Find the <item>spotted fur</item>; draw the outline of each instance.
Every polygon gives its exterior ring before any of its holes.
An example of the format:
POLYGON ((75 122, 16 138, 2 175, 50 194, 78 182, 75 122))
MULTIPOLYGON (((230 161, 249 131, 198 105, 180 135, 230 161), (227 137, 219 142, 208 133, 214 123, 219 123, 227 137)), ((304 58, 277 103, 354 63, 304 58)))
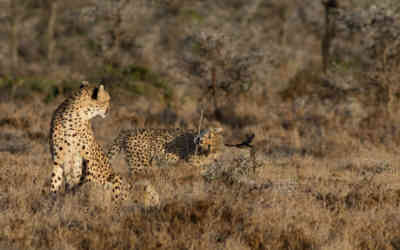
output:
POLYGON ((67 186, 75 186, 85 181, 98 183, 106 186, 111 184, 113 195, 113 200, 122 200, 126 198, 121 177, 113 172, 112 168, 109 161, 100 144, 96 141, 90 120, 98 115, 104 118, 110 107, 110 96, 104 89, 103 84, 97 87, 90 86, 88 82, 82 82, 80 89, 75 92, 68 98, 57 108, 52 117, 50 135, 50 146, 53 163, 53 168, 51 178, 51 192, 55 194, 59 191, 64 178, 67 186))
POLYGON ((198 156, 202 157, 217 152, 220 146, 223 145, 222 138, 222 128, 212 128, 204 130, 199 133, 193 130, 189 130, 177 128, 173 129, 137 128, 138 129, 125 130, 121 131, 111 146, 108 152, 108 157, 111 161, 122 150, 125 156, 125 159, 130 169, 131 173, 136 173, 145 171, 155 160, 170 163, 175 163, 180 160, 185 160, 190 161, 194 159, 198 160, 198 156))

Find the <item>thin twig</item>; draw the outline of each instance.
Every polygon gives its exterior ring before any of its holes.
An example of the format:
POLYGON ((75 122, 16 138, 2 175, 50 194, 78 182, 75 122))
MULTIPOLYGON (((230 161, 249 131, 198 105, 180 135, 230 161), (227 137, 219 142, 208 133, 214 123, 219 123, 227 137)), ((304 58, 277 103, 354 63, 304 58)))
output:
MULTIPOLYGON (((204 109, 202 108, 201 110, 199 123, 198 130, 198 136, 200 139, 200 135, 203 119, 203 115, 204 109)), ((199 154, 198 153, 198 145, 196 145, 195 151, 195 155, 199 154)))

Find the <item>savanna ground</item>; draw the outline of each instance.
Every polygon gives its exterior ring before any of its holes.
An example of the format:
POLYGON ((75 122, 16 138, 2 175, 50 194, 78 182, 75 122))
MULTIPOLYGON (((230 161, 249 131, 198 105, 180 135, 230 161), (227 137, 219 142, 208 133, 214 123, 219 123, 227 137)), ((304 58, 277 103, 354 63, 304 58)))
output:
MULTIPOLYGON (((400 137, 399 39, 399 8, 397 1, 358 1, 320 1, 115 1, 111 6, 104 1, 26 1, 0 1, 0 30, 0 73, 0 249, 400 249, 400 137), (117 211, 111 209, 110 192, 102 187, 88 184, 58 197, 54 204, 48 195, 51 165, 48 141, 51 114, 68 94, 85 79, 102 82, 112 94, 111 112, 106 119, 96 118, 92 121, 96 137, 105 149, 121 129, 135 127, 193 127, 223 126, 225 143, 241 143, 250 133, 255 135, 251 149, 225 148, 213 162, 199 168, 186 163, 154 166, 145 180, 152 183, 160 195, 161 205, 154 208, 144 208, 139 184, 130 199, 117 211)), ((113 164, 113 168, 125 178, 130 179, 122 154, 113 164)))

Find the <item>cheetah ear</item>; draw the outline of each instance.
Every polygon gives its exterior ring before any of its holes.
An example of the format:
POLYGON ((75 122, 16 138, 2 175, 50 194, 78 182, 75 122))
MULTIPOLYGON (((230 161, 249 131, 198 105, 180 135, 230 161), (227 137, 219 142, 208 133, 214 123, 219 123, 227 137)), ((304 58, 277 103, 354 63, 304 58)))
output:
POLYGON ((100 98, 98 97, 103 94, 104 90, 104 85, 100 85, 100 86, 96 88, 93 90, 92 99, 98 100, 96 99, 100 98))
POLYGON ((82 81, 80 86, 80 90, 81 89, 89 85, 89 82, 87 81, 82 81))
POLYGON ((91 98, 95 100, 97 100, 99 95, 99 91, 101 90, 100 87, 98 89, 97 87, 93 89, 93 92, 91 98))

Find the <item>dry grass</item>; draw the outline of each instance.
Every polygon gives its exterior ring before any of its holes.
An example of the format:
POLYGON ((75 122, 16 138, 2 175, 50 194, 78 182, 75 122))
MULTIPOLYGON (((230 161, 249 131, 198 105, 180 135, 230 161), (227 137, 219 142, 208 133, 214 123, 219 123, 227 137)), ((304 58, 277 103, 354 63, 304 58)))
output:
MULTIPOLYGON (((364 144, 344 133, 334 136, 326 132, 326 140, 333 143, 332 153, 327 153, 327 149, 319 149, 319 155, 311 146, 311 139, 294 133, 296 126, 287 130, 279 125, 279 119, 269 119, 250 129, 256 133, 254 162, 247 150, 226 149, 214 163, 200 169, 185 163, 154 169, 147 178, 160 193, 161 207, 146 210, 140 200, 132 197, 118 212, 110 209, 110 193, 101 187, 86 184, 75 193, 60 195, 53 206, 48 196, 51 163, 47 140, 51 113, 60 99, 47 106, 37 98, 0 104, 0 179, 0 249, 270 249, 400 249, 400 221, 398 214, 400 203, 400 170, 397 163, 400 159, 397 153, 382 147, 364 144)), ((137 102, 123 111, 117 106, 107 119, 94 119, 94 128, 97 136, 103 145, 109 144, 120 128, 116 123, 132 126, 130 119, 143 103, 137 102)), ((128 179, 126 164, 120 159, 115 162, 115 169, 128 179)), ((186 123, 194 127, 196 115, 186 123)), ((266 117, 258 116, 261 121, 266 117)))
MULTIPOLYGON (((373 1, 341 1, 336 22, 337 33, 330 49, 331 53, 327 73, 321 70, 321 45, 325 19, 322 1, 309 0, 305 1, 274 0, 270 1, 114 1, 116 5, 108 5, 99 0, 82 7, 81 1, 60 2, 57 21, 54 30, 48 25, 49 1, 22 1, 13 12, 7 6, 14 1, 4 1, 0 15, 5 21, 0 24, 0 124, 0 249, 292 249, 400 249, 400 176, 399 157, 400 134, 398 129, 400 100, 398 62, 399 13, 397 0, 373 1), (250 133, 256 134, 253 151, 225 149, 215 161, 198 169, 184 162, 166 167, 155 167, 147 177, 135 176, 135 192, 119 211, 111 211, 109 192, 98 186, 84 185, 75 192, 59 196, 54 205, 48 196, 51 166, 48 137, 51 114, 67 92, 76 87, 81 79, 101 80, 112 95, 111 115, 105 119, 96 118, 93 122, 96 137, 102 145, 108 145, 121 129, 138 126, 198 128, 200 113, 204 112, 204 127, 216 123, 224 128, 227 143, 238 143, 250 133), (215 57, 210 64, 218 67, 215 76, 205 69, 208 58, 202 58, 192 37, 202 34, 226 36, 229 41, 222 48, 235 53, 226 59, 245 58, 261 58, 254 66, 254 84, 250 90, 233 94, 221 89, 216 101, 205 94, 211 82, 223 87, 227 73, 240 72, 241 61, 232 60, 235 67, 220 67, 215 57), (151 183, 160 194, 160 208, 145 209, 142 191, 145 183, 151 183), (51 44, 55 45, 52 56, 44 51, 51 51, 51 44), (218 100, 218 107, 209 105, 218 100), (42 40, 46 36, 54 41, 42 40)), ((124 159, 115 159, 113 168, 126 178, 130 178, 124 159)))

